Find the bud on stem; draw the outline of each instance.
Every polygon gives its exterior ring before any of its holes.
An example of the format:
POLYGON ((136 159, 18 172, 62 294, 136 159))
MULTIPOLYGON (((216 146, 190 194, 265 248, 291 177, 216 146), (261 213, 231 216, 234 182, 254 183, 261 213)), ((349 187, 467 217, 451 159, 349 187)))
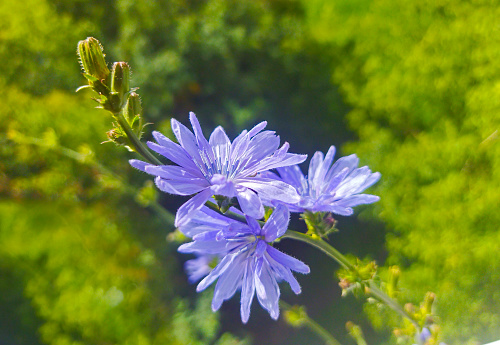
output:
POLYGON ((85 40, 79 41, 77 50, 80 60, 82 67, 87 75, 97 79, 98 80, 105 80, 109 76, 110 72, 106 64, 102 47, 98 40, 92 37, 89 37, 85 40))
POLYGON ((124 101, 126 96, 130 91, 130 69, 129 65, 125 62, 115 62, 113 65, 111 79, 111 91, 112 95, 116 97, 119 104, 118 108, 120 108, 124 101))

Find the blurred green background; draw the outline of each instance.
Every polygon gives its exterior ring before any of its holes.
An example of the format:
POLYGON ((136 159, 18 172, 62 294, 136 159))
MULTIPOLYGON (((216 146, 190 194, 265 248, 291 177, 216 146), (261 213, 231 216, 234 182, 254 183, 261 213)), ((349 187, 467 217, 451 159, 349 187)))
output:
MULTIPOLYGON (((130 168, 127 160, 135 156, 105 141, 112 119, 103 111, 95 110, 90 91, 74 92, 84 82, 76 56, 76 42, 92 35, 104 44, 108 61, 130 61, 134 86, 139 86, 149 130, 158 129, 168 134, 170 117, 186 122, 188 111, 196 112, 207 134, 216 124, 222 124, 231 136, 265 118, 295 152, 312 154, 335 143, 344 154, 355 153, 383 178, 372 191, 382 197, 376 205, 358 208, 356 218, 338 218, 341 231, 330 238, 339 250, 374 259, 382 266, 400 265, 403 271, 401 299, 418 304, 427 290, 437 293, 436 313, 441 317, 443 340, 450 344, 477 344, 500 339, 500 208, 500 33, 498 1, 428 0, 200 0, 96 1, 74 0, 0 0, 0 269, 0 345, 163 344, 323 344, 308 330, 292 329, 281 319, 275 323, 255 303, 249 325, 239 323, 239 298, 226 302, 219 313, 210 312, 211 291, 196 295, 181 268, 187 257, 176 253, 176 244, 165 239, 173 230, 171 214, 148 204, 148 198, 154 191, 148 177, 130 168)), ((397 321, 392 314, 366 306, 352 297, 341 298, 334 272, 338 267, 310 248, 284 240, 279 247, 311 265, 312 274, 299 277, 304 292, 296 298, 283 284, 283 300, 306 305, 309 314, 345 344, 355 344, 346 334, 344 324, 348 319, 363 326, 369 344, 392 344, 391 327, 397 321)), ((183 200, 169 195, 159 195, 159 201, 173 213, 183 200)))

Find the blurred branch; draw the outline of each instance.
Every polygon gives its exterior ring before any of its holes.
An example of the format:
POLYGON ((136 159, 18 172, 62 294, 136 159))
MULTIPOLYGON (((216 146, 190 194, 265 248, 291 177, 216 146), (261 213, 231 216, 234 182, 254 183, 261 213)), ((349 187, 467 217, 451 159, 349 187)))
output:
MULTIPOLYGON (((55 141, 25 136, 17 131, 10 131, 7 138, 19 145, 26 144, 32 145, 47 149, 74 160, 84 165, 92 166, 102 174, 109 176, 119 182, 123 187, 124 192, 130 196, 134 196, 134 201, 138 193, 138 190, 132 186, 120 176, 93 158, 91 154, 85 154, 60 145, 55 141)), ((150 200, 148 207, 149 206, 156 212, 169 224, 174 224, 174 215, 163 207, 155 200, 150 200)))
POLYGON ((309 317, 304 306, 292 306, 285 302, 280 299, 280 306, 285 310, 284 314, 285 320, 288 324, 294 327, 300 327, 305 326, 315 333, 324 340, 326 345, 341 345, 341 343, 334 338, 330 333, 315 321, 309 317))

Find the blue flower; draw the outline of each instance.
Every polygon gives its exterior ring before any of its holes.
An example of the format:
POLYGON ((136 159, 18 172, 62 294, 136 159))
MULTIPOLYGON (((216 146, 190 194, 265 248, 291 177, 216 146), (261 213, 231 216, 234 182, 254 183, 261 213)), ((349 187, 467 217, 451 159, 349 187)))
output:
POLYGON ((293 291, 297 294, 302 291, 291 270, 301 273, 309 273, 309 267, 300 261, 276 249, 270 244, 286 232, 289 221, 289 214, 287 206, 280 204, 262 228, 254 218, 246 216, 247 224, 223 216, 205 207, 196 213, 188 224, 179 228, 183 233, 193 238, 192 242, 179 246, 179 252, 207 255, 220 254, 224 256, 220 262, 197 286, 198 293, 217 281, 211 306, 214 311, 218 310, 224 301, 232 297, 237 290, 241 288, 241 317, 244 324, 248 321, 250 314, 250 307, 255 294, 263 308, 267 310, 273 319, 277 319, 279 315, 279 304, 280 290, 277 281, 284 280, 289 283, 293 291))
POLYGON ((134 167, 157 177, 154 182, 161 191, 179 195, 197 194, 180 207, 177 213, 175 223, 177 227, 187 224, 192 214, 203 206, 208 199, 215 195, 221 195, 229 198, 236 197, 243 212, 252 217, 258 219, 263 218, 264 210, 261 198, 271 199, 287 203, 294 203, 300 200, 295 188, 284 182, 256 175, 259 173, 271 169, 302 163, 307 156, 288 153, 289 144, 285 143, 279 150, 280 138, 272 131, 262 131, 267 123, 261 122, 249 131, 245 130, 231 143, 222 127, 217 127, 212 133, 208 141, 204 137, 199 123, 194 113, 189 113, 194 134, 176 120, 172 118, 172 129, 179 143, 175 143, 158 132, 152 132, 158 144, 148 141, 148 146, 177 165, 155 165, 132 159, 129 163, 134 167))
MULTIPOLYGON (((362 204, 369 204, 379 200, 378 196, 360 193, 378 181, 381 175, 377 172, 373 173, 367 166, 357 168, 359 160, 355 154, 340 158, 332 165, 335 153, 335 147, 331 146, 326 155, 319 151, 314 154, 309 165, 308 176, 305 177, 298 166, 278 167, 279 177, 268 171, 264 176, 278 179, 295 187, 300 195, 300 202, 288 206, 292 212, 330 212, 341 215, 347 216, 353 213, 352 207, 362 204)), ((265 202, 271 203, 270 199, 265 202)))

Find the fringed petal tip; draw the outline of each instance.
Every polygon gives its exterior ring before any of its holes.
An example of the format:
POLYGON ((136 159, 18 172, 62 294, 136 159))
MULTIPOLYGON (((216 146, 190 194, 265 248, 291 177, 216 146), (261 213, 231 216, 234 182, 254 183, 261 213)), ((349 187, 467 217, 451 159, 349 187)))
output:
POLYGON ((130 159, 132 160, 129 160, 129 164, 133 167, 144 172, 146 172, 146 167, 148 166, 152 166, 152 164, 138 160, 134 159, 130 159))

